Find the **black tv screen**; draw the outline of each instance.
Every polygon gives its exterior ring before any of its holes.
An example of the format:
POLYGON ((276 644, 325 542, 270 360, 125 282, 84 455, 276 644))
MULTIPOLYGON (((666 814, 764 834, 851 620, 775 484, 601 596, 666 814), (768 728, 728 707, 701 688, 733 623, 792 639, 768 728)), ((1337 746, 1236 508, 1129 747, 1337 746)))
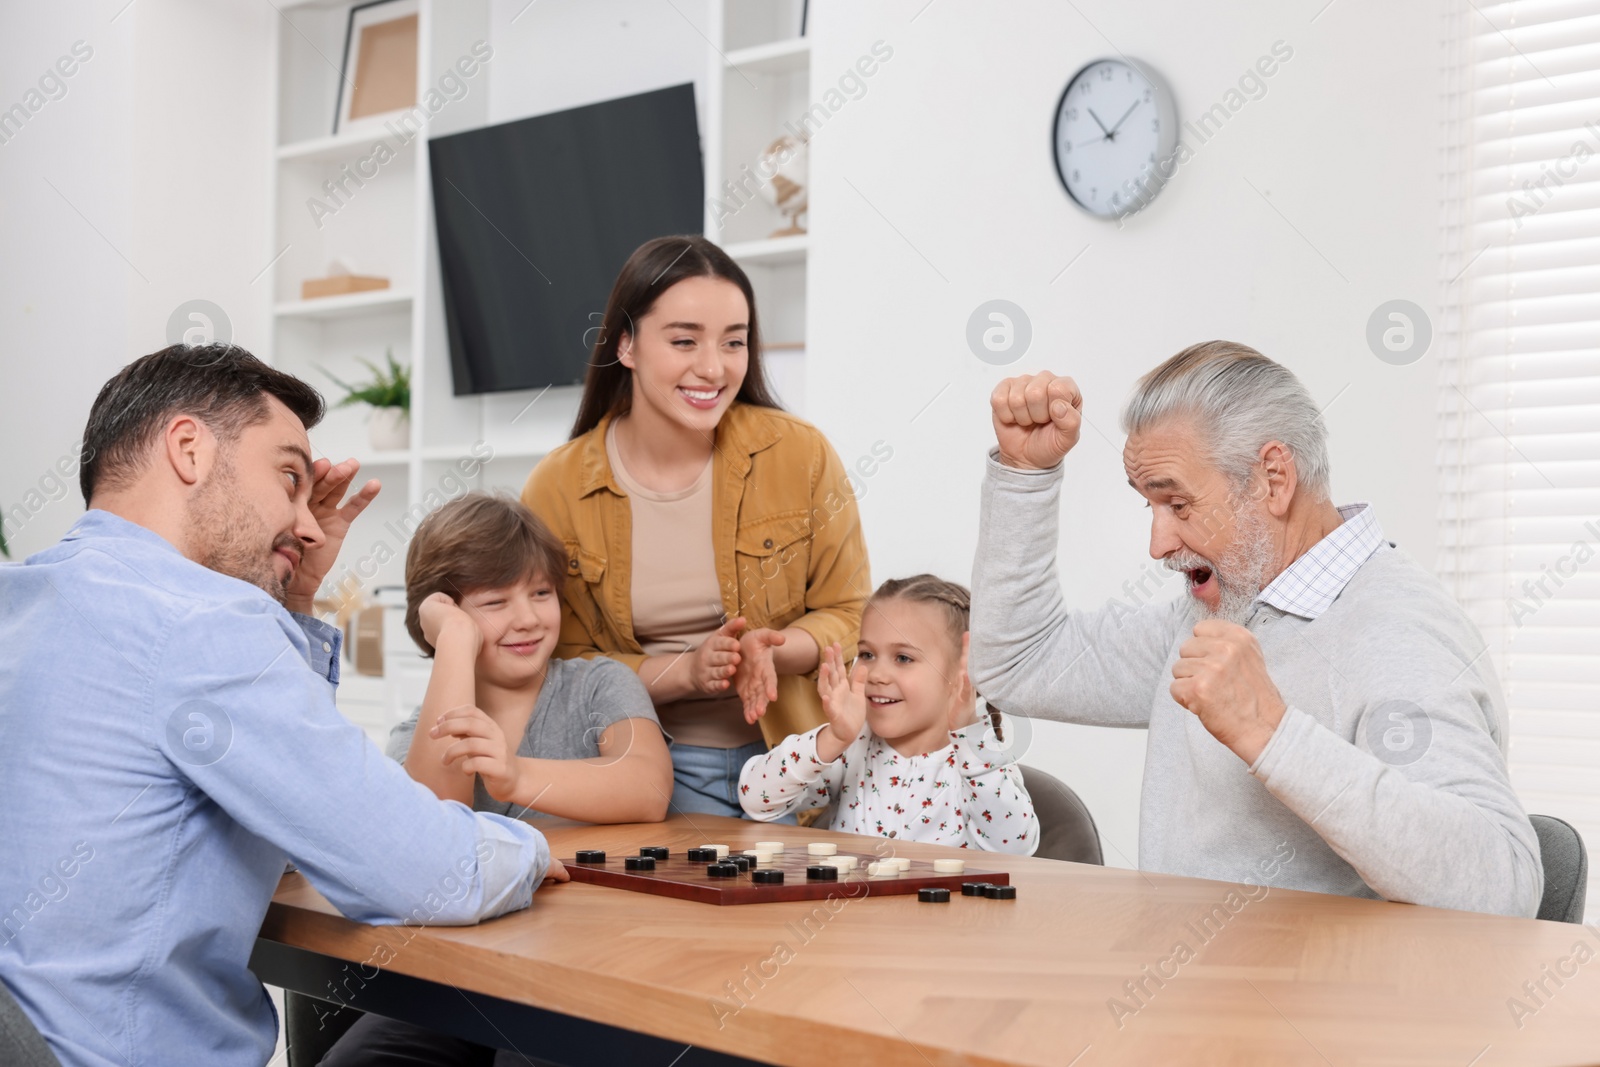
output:
POLYGON ((455 396, 582 383, 601 316, 617 273, 633 250, 652 237, 703 231, 703 168, 692 84, 684 85, 433 139, 429 146, 433 198, 455 396))

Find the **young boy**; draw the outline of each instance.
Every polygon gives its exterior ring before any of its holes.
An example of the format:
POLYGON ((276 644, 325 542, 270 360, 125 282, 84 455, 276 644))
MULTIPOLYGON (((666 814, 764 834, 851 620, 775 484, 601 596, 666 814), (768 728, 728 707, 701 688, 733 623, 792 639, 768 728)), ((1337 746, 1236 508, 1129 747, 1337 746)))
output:
MULTIPOLYGON (((547 815, 594 823, 658 821, 664 818, 674 783, 670 756, 648 692, 632 669, 607 658, 552 660, 562 620, 556 580, 565 571, 566 553, 542 522, 516 500, 478 492, 445 505, 424 520, 414 536, 407 557, 407 629, 434 664, 422 706, 392 732, 387 752, 440 797, 513 817, 547 815)), ((493 1050, 394 1020, 368 1015, 358 1020, 322 1061, 325 1067, 382 1064, 462 1065, 494 1062, 493 1050)))
POLYGON ((595 823, 658 821, 665 817, 672 786, 671 759, 649 695, 634 672, 608 658, 552 660, 560 629, 559 576, 565 572, 566 553, 541 521, 518 501, 485 493, 472 493, 437 510, 416 530, 407 557, 407 629, 434 664, 421 709, 392 732, 387 752, 442 798, 459 800, 475 809, 519 816, 531 812, 595 823))

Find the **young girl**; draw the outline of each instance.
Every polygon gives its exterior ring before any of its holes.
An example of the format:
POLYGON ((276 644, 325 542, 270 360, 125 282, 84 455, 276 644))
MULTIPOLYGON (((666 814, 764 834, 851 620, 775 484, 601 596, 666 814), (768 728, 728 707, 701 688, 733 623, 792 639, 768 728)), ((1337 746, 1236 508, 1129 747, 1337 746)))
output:
POLYGON ((817 824, 841 831, 1025 855, 1035 852, 1038 834, 1033 808, 1014 758, 999 749, 978 715, 966 669, 970 594, 964 587, 925 574, 884 582, 868 601, 863 617, 857 662, 847 675, 839 645, 827 648, 817 684, 829 723, 807 733, 791 736, 766 755, 747 762, 740 779, 741 804, 753 819, 769 821, 805 807, 828 806, 817 824))

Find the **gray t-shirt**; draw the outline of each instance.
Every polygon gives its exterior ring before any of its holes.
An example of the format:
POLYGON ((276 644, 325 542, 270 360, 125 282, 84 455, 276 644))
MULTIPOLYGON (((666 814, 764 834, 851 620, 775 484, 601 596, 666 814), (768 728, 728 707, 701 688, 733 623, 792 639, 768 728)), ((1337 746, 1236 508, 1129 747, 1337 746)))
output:
MULTIPOLYGON (((605 728, 624 719, 646 719, 660 729, 654 706, 642 681, 625 664, 603 657, 549 661, 546 677, 516 754, 521 757, 547 759, 581 759, 601 756, 598 742, 605 728)), ((473 810, 515 817, 544 817, 539 811, 522 811, 518 805, 494 800, 487 792, 480 778, 475 780, 473 810)), ((410 718, 393 728, 385 751, 391 758, 404 763, 420 717, 420 705, 410 718)), ((668 745, 673 740, 662 731, 668 745)))

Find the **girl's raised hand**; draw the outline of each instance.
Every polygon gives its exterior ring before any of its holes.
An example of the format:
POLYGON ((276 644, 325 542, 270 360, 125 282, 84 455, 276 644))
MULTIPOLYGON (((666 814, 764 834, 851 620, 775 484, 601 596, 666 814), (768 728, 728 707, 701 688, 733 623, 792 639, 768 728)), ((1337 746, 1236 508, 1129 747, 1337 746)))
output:
POLYGON ((867 700, 865 692, 867 665, 858 658, 853 670, 846 674, 840 643, 835 643, 825 649, 818 677, 818 689, 829 723, 829 730, 837 741, 844 746, 853 744, 866 720, 867 700))
POLYGON ((953 694, 948 721, 948 729, 953 732, 977 722, 976 709, 976 693, 971 683, 968 668, 970 641, 970 633, 962 633, 962 650, 958 668, 958 677, 951 682, 953 694))

